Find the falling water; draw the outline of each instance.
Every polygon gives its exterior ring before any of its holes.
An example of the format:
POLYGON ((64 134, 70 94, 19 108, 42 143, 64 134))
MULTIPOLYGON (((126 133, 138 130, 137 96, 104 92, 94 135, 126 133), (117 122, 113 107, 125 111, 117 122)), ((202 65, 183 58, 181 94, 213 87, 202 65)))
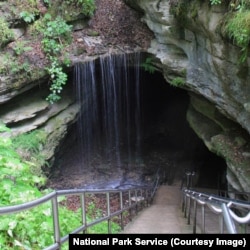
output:
POLYGON ((116 165, 120 167, 125 164, 130 165, 141 160, 141 126, 142 118, 141 99, 140 72, 140 53, 132 55, 111 55, 102 57, 95 61, 91 61, 80 63, 75 66, 75 77, 74 81, 77 101, 81 108, 78 121, 79 144, 81 151, 81 160, 83 166, 91 166, 96 163, 96 159, 101 159, 102 164, 111 165, 116 165), (133 62, 133 67, 129 67, 131 62, 133 62))

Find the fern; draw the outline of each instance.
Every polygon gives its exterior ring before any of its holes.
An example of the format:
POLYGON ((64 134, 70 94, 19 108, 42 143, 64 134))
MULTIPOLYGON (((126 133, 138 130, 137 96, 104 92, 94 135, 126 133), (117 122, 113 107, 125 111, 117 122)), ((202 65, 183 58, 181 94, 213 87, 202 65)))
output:
POLYGON ((145 63, 144 61, 141 65, 144 69, 146 71, 152 74, 155 72, 156 68, 152 63, 152 59, 153 60, 151 57, 147 57, 149 58, 146 58, 145 63))

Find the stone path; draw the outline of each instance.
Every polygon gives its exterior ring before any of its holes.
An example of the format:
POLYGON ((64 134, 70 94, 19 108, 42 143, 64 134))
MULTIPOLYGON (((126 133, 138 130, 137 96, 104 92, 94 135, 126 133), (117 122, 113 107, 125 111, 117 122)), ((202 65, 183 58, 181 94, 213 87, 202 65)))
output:
POLYGON ((141 211, 133 221, 127 225, 124 229, 122 233, 127 234, 147 233, 158 234, 162 233, 169 234, 188 233, 192 233, 192 225, 187 225, 187 220, 184 216, 181 210, 181 201, 182 197, 179 183, 171 185, 172 186, 164 185, 160 186, 156 193, 153 203, 151 206, 141 211))

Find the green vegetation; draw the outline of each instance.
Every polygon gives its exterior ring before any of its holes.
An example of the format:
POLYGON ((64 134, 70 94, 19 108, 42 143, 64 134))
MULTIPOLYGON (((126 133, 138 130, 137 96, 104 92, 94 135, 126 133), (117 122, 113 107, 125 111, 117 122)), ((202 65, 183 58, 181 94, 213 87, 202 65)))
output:
MULTIPOLYGON (((26 31, 33 35, 36 40, 38 35, 41 39, 42 48, 49 63, 45 69, 50 76, 50 93, 46 100, 53 104, 54 103, 61 99, 60 94, 67 81, 67 74, 64 72, 66 67, 68 67, 70 63, 66 52, 67 46, 72 42, 72 26, 65 21, 71 21, 81 14, 83 14, 88 17, 93 15, 96 7, 94 0, 75 0, 57 1, 45 0, 43 1, 47 8, 46 11, 37 0, 27 0, 21 1, 11 0, 1 5, 2 8, 8 8, 9 11, 4 16, 0 18, 0 48, 4 49, 10 42, 14 40, 14 35, 10 27, 23 20, 26 25, 26 31), (17 20, 14 24, 13 20, 17 20)), ((9 75, 7 74, 18 75, 17 86, 22 80, 21 74, 24 74, 24 77, 29 76, 32 70, 32 65, 29 65, 28 60, 24 60, 25 56, 20 57, 26 52, 32 49, 30 46, 26 46, 24 41, 21 38, 20 41, 16 40, 10 48, 14 50, 14 54, 10 53, 8 48, 0 59, 0 74, 9 75)))
POLYGON ((25 46, 26 42, 24 41, 17 41, 14 48, 13 48, 16 55, 18 56, 22 54, 27 51, 31 51, 32 49, 33 48, 29 46, 25 46))
POLYGON ((82 8, 82 13, 87 16, 92 16, 94 13, 95 9, 95 5, 94 0, 65 0, 65 3, 71 5, 76 5, 78 7, 82 8))
POLYGON ((179 87, 184 85, 185 84, 185 80, 181 77, 177 77, 173 79, 170 83, 172 86, 179 87))
MULTIPOLYGON (((1 181, 0 190, 1 194, 0 201, 0 206, 8 206, 15 205, 34 200, 50 192, 48 189, 42 190, 38 187, 44 186, 45 182, 45 178, 37 175, 34 171, 34 160, 35 156, 39 155, 42 148, 45 136, 43 131, 36 131, 10 139, 6 134, 12 131, 0 122, 0 183, 1 181)), ((13 214, 7 215, 1 215, 0 232, 0 249, 8 250, 13 249, 13 250, 24 249, 40 250, 53 243, 53 224, 51 206, 51 202, 48 202, 38 207, 13 214)), ((81 216, 80 210, 73 211, 68 209, 65 205, 66 201, 66 197, 62 197, 59 203, 59 218, 60 222, 61 236, 68 234, 74 229, 80 226, 81 216)), ((90 203, 87 213, 87 221, 90 222, 102 215, 101 211, 98 209, 94 203, 90 203)), ((91 227, 88 233, 107 233, 107 222, 103 222, 91 227)), ((113 223, 112 228, 116 234, 121 229, 117 223, 113 223)), ((63 250, 68 248, 67 244, 64 244, 63 250)))
POLYGON ((212 5, 221 4, 221 0, 210 0, 210 1, 212 5))
MULTIPOLYGON (((222 20, 221 31, 223 35, 231 40, 236 46, 240 47, 241 51, 241 56, 239 61, 242 63, 246 61, 248 54, 249 50, 250 34, 250 0, 232 0, 230 1, 224 1, 228 6, 228 11, 226 14, 224 19, 222 20)), ((171 5, 170 11, 178 20, 179 25, 185 27, 187 26, 189 21, 190 21, 190 17, 194 19, 197 17, 198 0, 189 1, 181 0, 176 1, 174 0, 170 0, 170 7, 171 5)), ((208 0, 212 6, 221 4, 224 2, 221 0, 208 0)))
MULTIPOLYGON (((65 50, 66 46, 70 44, 72 39, 71 34, 72 30, 72 26, 66 23, 66 22, 61 16, 57 16, 54 20, 50 14, 46 14, 43 19, 40 25, 39 30, 43 36, 42 43, 43 49, 47 57, 51 64, 46 68, 50 76, 50 95, 45 99, 52 104, 60 100, 61 98, 60 94, 63 88, 67 81, 67 74, 64 72, 63 67, 69 67, 70 61, 67 57, 65 50), (63 58, 61 62, 59 58, 63 58)), ((68 0, 64 2, 68 5, 74 5, 82 8, 82 13, 88 16, 93 15, 95 8, 95 4, 93 0, 68 0)), ((50 6, 49 2, 46 3, 50 6)))
MULTIPOLYGON (((67 75, 64 71, 59 60, 60 56, 65 56, 65 53, 63 51, 67 45, 71 42, 71 30, 72 26, 68 25, 61 17, 58 17, 53 21, 51 15, 47 14, 44 17, 44 26, 38 27, 43 36, 42 43, 43 49, 50 62, 50 66, 46 68, 50 76, 50 81, 51 85, 50 88, 51 94, 45 99, 52 104, 61 99, 60 94, 63 88, 67 81, 67 75)), ((64 60, 66 63, 65 67, 69 65, 69 60, 64 60)))
POLYGON ((8 43, 13 40, 14 36, 13 32, 9 29, 8 23, 1 17, 0 18, 0 48, 4 46, 8 43))
POLYGON ((151 57, 147 57, 145 61, 146 62, 141 63, 141 67, 143 67, 145 71, 146 71, 152 74, 155 72, 156 68, 153 64, 153 58, 151 57))
POLYGON ((20 17, 27 23, 31 23, 35 21, 35 15, 34 13, 30 13, 27 11, 23 11, 20 13, 20 17))
POLYGON ((42 167, 47 166, 49 166, 42 152, 45 143, 46 137, 46 133, 42 130, 35 130, 30 132, 21 134, 17 136, 12 139, 13 144, 13 148, 20 156, 23 160, 28 161, 31 163, 30 168, 31 173, 37 176, 42 177, 45 181, 46 177, 44 175, 44 170, 43 172, 42 167))
POLYGON ((240 47, 241 49, 242 54, 240 60, 240 62, 244 62, 247 58, 249 48, 250 34, 250 10, 245 10, 235 13, 234 13, 232 17, 228 19, 225 25, 225 31, 228 36, 232 39, 233 43, 240 47))
POLYGON ((230 1, 230 4, 231 12, 228 13, 227 18, 226 17, 222 28, 222 32, 228 37, 232 40, 235 45, 241 48, 241 56, 239 61, 242 63, 246 61, 249 49, 250 35, 250 1, 248 0, 241 0, 239 1, 230 1))
POLYGON ((20 155, 16 152, 15 147, 12 140, 8 137, 2 136, 1 132, 2 133, 11 131, 7 127, 0 123, 0 149, 1 153, 0 158, 0 169, 1 191, 1 196, 0 205, 11 205, 28 200, 34 198, 34 195, 38 193, 36 189, 37 185, 42 185, 45 183, 45 179, 41 177, 34 176, 30 170, 33 164, 31 162, 23 160, 20 155))
POLYGON ((50 0, 43 0, 44 4, 49 7, 50 7, 50 4, 51 6, 50 0))
MULTIPOLYGON (((31 69, 29 62, 23 61, 22 64, 16 59, 16 57, 8 53, 6 53, 3 57, 3 61, 0 65, 0 74, 8 75, 9 74, 14 76, 19 77, 19 75, 23 74, 26 76, 24 77, 29 77, 29 76, 31 69)), ((22 52, 17 49, 18 50, 14 52, 16 53, 20 53, 22 52)), ((17 82, 18 84, 18 81, 17 82)))
POLYGON ((50 75, 51 79, 51 84, 50 89, 51 93, 49 95, 46 99, 48 101, 52 104, 60 100, 61 99, 60 94, 63 89, 63 85, 65 85, 67 81, 67 75, 64 71, 63 73, 63 68, 60 66, 58 61, 54 58, 50 58, 52 63, 50 69, 48 66, 47 70, 50 75))

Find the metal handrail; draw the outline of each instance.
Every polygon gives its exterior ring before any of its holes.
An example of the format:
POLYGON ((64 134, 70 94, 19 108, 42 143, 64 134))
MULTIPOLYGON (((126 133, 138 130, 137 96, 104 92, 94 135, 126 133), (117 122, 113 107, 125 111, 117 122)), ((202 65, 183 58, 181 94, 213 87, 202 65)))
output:
MULTIPOLYGON (((222 197, 217 195, 209 194, 188 189, 183 189, 183 204, 182 208, 183 208, 184 215, 188 220, 188 224, 190 224, 191 216, 191 211, 192 207, 190 202, 193 201, 193 232, 195 235, 196 231, 197 217, 196 219, 197 211, 197 205, 201 205, 201 212, 202 216, 201 223, 201 232, 205 234, 205 206, 209 208, 214 214, 218 214, 220 219, 220 233, 224 233, 223 223, 225 223, 228 233, 233 234, 239 233, 236 227, 236 223, 241 226, 246 225, 250 222, 250 201, 242 201, 230 198, 222 197), (237 213, 241 213, 241 216, 237 215, 237 213)), ((246 226, 245 228, 245 234, 246 232, 246 226)))
POLYGON ((53 218, 54 242, 53 244, 45 248, 44 250, 60 250, 63 243, 65 243, 69 238, 69 234, 73 234, 81 232, 86 232, 88 228, 104 221, 108 221, 108 233, 112 233, 111 223, 111 219, 116 216, 120 216, 122 230, 123 228, 123 214, 126 210, 131 214, 132 209, 133 211, 134 209, 137 215, 138 209, 143 209, 144 206, 150 205, 157 189, 161 182, 161 170, 157 170, 153 184, 148 186, 143 186, 134 188, 120 189, 110 189, 112 190, 102 189, 95 190, 83 189, 56 190, 38 199, 18 205, 2 207, 0 207, 0 215, 17 213, 24 210, 28 210, 41 205, 46 202, 51 201, 52 214, 53 218), (58 198, 64 196, 69 196, 70 195, 76 195, 80 196, 82 221, 80 227, 73 229, 73 231, 68 234, 61 237, 60 235, 59 210, 58 206, 59 200, 58 198), (107 210, 106 215, 93 221, 88 223, 86 219, 86 209, 85 199, 87 194, 105 194, 106 198, 106 202, 107 210), (117 211, 112 211, 110 204, 110 199, 111 194, 118 194, 120 201, 120 207, 117 211), (128 197, 125 202, 124 196, 128 197))

